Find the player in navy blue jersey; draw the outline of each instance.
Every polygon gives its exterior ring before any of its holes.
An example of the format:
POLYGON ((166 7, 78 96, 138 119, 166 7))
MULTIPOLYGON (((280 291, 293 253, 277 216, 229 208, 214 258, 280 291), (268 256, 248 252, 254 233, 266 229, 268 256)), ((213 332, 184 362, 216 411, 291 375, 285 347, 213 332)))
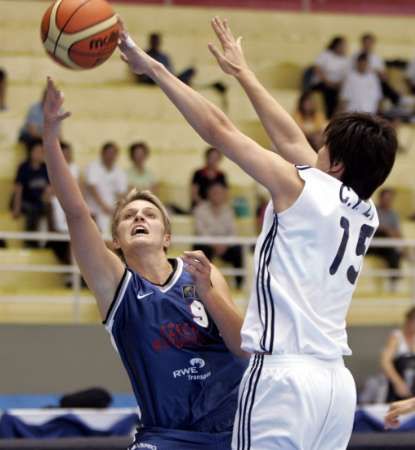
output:
POLYGON ((63 97, 49 78, 44 109, 45 123, 43 136, 48 171, 52 185, 66 215, 74 254, 82 274, 95 297, 106 327, 127 371, 141 411, 141 422, 132 449, 171 450, 230 450, 232 427, 236 409, 238 386, 247 364, 246 355, 240 348, 240 333, 242 319, 232 301, 226 281, 217 269, 211 265, 202 252, 186 252, 183 258, 168 259, 167 252, 171 239, 169 218, 160 200, 149 192, 130 191, 118 204, 114 212, 112 228, 114 252, 107 248, 94 222, 64 159, 59 144, 59 123, 71 114, 61 112, 63 97))

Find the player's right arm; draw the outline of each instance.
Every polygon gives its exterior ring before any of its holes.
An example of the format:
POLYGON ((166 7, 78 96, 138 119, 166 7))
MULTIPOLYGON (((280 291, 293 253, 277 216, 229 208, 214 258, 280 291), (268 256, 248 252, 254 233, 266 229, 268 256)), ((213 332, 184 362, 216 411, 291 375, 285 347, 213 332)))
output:
POLYGON ((241 45, 241 37, 235 39, 226 21, 215 17, 212 21, 212 26, 222 46, 223 54, 213 45, 209 43, 209 48, 224 72, 236 78, 248 96, 273 144, 275 149, 283 158, 292 163, 297 164, 314 166, 317 158, 315 152, 308 142, 303 132, 291 116, 271 95, 259 81, 246 62, 241 45))
POLYGON ((63 102, 63 95, 56 88, 50 78, 48 78, 46 98, 44 108, 45 123, 43 134, 43 141, 48 172, 52 186, 65 213, 71 238, 72 249, 83 276, 96 297, 101 316, 105 318, 125 269, 123 264, 118 257, 107 248, 96 225, 92 219, 88 208, 83 198, 77 183, 71 174, 60 147, 59 140, 59 124, 71 114, 60 112, 63 102))
POLYGON ((391 334, 387 342, 385 347, 382 352, 381 359, 381 365, 382 369, 386 376, 393 386, 395 393, 404 398, 411 396, 411 392, 406 382, 396 370, 393 363, 394 357, 398 348, 399 344, 398 338, 395 334, 391 334))

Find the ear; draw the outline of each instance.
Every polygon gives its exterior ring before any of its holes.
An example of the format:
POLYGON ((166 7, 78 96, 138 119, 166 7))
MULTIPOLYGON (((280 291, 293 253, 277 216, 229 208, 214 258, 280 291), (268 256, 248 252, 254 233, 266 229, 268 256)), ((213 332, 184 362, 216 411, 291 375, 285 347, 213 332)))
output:
POLYGON ((171 243, 171 234, 167 233, 166 233, 163 238, 163 247, 167 249, 167 247, 168 249, 171 243))
POLYGON ((120 245, 120 244, 117 238, 113 238, 112 242, 113 246, 114 251, 115 250, 119 250, 121 248, 120 245))
POLYGON ((343 162, 337 162, 331 165, 328 173, 338 179, 341 179, 345 170, 343 162))

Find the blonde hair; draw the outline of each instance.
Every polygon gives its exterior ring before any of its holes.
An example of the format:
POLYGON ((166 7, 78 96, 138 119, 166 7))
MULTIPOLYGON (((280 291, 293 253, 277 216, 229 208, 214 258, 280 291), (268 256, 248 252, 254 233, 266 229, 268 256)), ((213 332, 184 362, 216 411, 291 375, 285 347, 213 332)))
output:
MULTIPOLYGON (((165 207, 159 198, 151 192, 147 190, 141 191, 140 192, 137 188, 133 188, 123 197, 117 202, 115 210, 113 216, 111 226, 112 237, 114 240, 117 236, 117 230, 120 220, 121 213, 124 208, 130 203, 136 200, 143 200, 148 202, 154 205, 161 212, 165 229, 165 234, 171 234, 171 224, 170 220, 169 215, 165 207)), ((123 256, 121 250, 116 250, 116 252, 119 256, 123 256)), ((167 248, 164 249, 166 252, 167 248)))

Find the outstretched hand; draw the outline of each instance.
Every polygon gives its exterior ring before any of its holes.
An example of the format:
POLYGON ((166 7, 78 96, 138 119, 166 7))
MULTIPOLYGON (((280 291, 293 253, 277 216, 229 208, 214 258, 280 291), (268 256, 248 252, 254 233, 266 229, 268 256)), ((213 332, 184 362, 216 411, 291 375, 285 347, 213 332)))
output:
POLYGON ((202 251, 197 250, 195 251, 185 251, 182 258, 185 264, 187 269, 191 274, 193 278, 197 291, 202 298, 212 287, 211 278, 211 266, 210 262, 206 256, 202 251))
POLYGON ((207 44, 209 49, 216 59, 222 70, 229 75, 236 76, 241 73, 241 71, 248 68, 242 49, 242 38, 240 35, 236 40, 226 20, 223 20, 218 17, 214 17, 211 22, 212 27, 222 47, 222 52, 219 51, 216 46, 211 43, 207 44))
POLYGON ((151 71, 151 64, 154 60, 148 55, 140 48, 136 44, 125 29, 123 22, 119 19, 122 29, 119 39, 118 46, 121 53, 121 59, 129 65, 132 71, 138 75, 149 75, 151 71))
POLYGON ((43 104, 43 109, 44 119, 45 125, 52 125, 50 126, 58 125, 65 119, 71 115, 71 113, 63 111, 62 108, 64 101, 64 96, 62 92, 57 89, 53 81, 50 77, 47 77, 47 84, 45 100, 43 104))
POLYGON ((386 415, 384 420, 384 424, 386 429, 395 428, 399 427, 400 423, 399 420, 399 416, 415 411, 415 398, 411 398, 409 399, 395 402, 391 404, 387 414, 386 415))

